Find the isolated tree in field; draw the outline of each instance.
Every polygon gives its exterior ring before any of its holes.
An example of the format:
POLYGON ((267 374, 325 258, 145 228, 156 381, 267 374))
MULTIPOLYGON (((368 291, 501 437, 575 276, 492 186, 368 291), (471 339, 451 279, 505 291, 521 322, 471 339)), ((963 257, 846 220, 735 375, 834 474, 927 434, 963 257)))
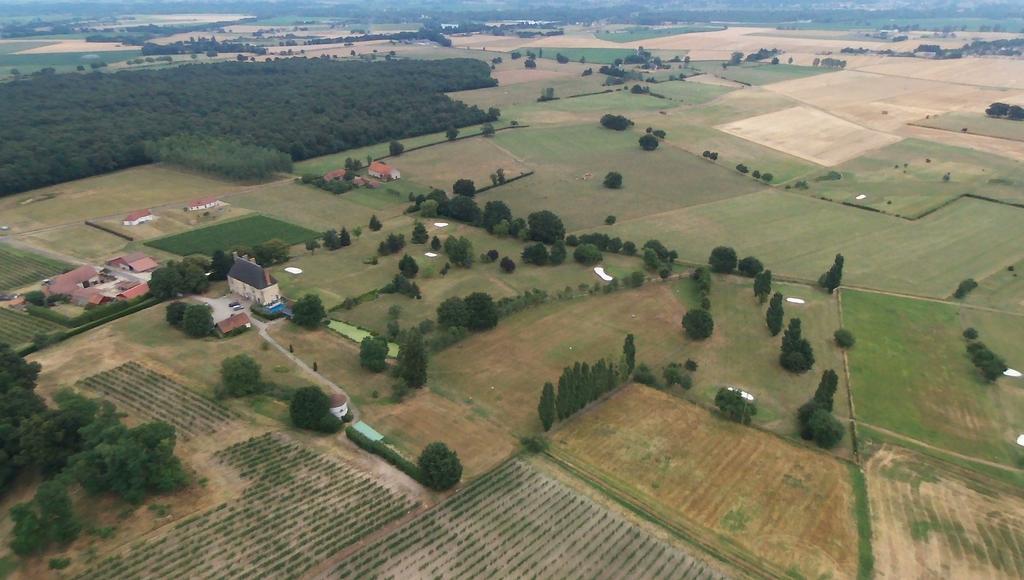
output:
POLYGON ((635 367, 636 359, 636 351, 634 335, 631 333, 625 337, 623 348, 623 360, 625 375, 631 375, 635 367))
POLYGON ((755 275, 754 279, 753 288, 755 296, 762 304, 767 301, 772 289, 772 272, 769 270, 765 270, 755 275))
POLYGON ((550 211, 546 210, 542 210, 528 215, 527 220, 530 239, 552 245, 555 241, 564 239, 565 235, 565 228, 563 222, 557 215, 550 211))
POLYGON ((407 254, 405 254, 399 262, 399 269, 402 275, 409 279, 414 279, 419 270, 416 260, 407 254))
POLYGON ((210 274, 209 279, 212 281, 219 281, 226 280, 227 275, 234 263, 233 257, 223 250, 215 250, 212 254, 210 264, 210 274))
POLYGON ((733 248, 724 246, 718 246, 713 249, 709 257, 708 263, 714 273, 722 273, 727 274, 731 273, 736 269, 737 263, 737 256, 736 252, 733 248))
POLYGON ((841 285, 844 262, 844 258, 841 254, 837 254, 833 264, 819 279, 819 285, 825 288, 831 293, 841 285))
POLYGON ((539 242, 538 243, 530 245, 524 248, 521 257, 523 262, 540 266, 546 265, 549 260, 549 252, 546 245, 539 242))
POLYGON ((494 233, 494 227, 503 221, 511 222, 513 218, 510 208, 502 201, 497 200, 487 202, 484 207, 482 217, 482 225, 489 232, 494 233))
POLYGON ((969 278, 961 281, 953 295, 957 299, 963 299, 978 286, 977 282, 973 278, 969 278))
POLYGON ((389 151, 390 155, 394 156, 398 156, 403 153, 405 148, 403 144, 396 140, 392 140, 389 144, 389 151))
POLYGON ((641 148, 645 151, 653 151, 657 149, 660 144, 658 138, 650 134, 645 134, 639 138, 639 144, 641 148))
POLYGON ((756 276, 764 270, 764 266, 760 260, 753 256, 748 256, 738 261, 737 270, 744 276, 752 278, 756 276))
POLYGON ((340 244, 337 230, 333 229, 330 229, 323 232, 321 236, 324 248, 332 251, 340 248, 340 244))
POLYGON ((615 215, 609 215, 605 217, 604 223, 607 225, 613 225, 616 223, 617 219, 615 215))
POLYGON ((398 358, 398 375, 409 388, 419 388, 426 384, 428 359, 422 335, 417 329, 413 328, 404 332, 402 338, 398 358))
POLYGON ((241 354, 223 359, 221 367, 221 376, 222 390, 218 394, 229 397, 239 397, 255 393, 260 389, 261 381, 261 367, 251 356, 245 354, 241 354))
POLYGON ((371 216, 368 224, 371 231, 378 231, 382 228, 382 224, 379 220, 375 214, 371 216))
POLYGON ((173 327, 182 327, 184 316, 188 305, 185 303, 176 301, 167 305, 165 317, 166 321, 173 327))
POLYGON ((623 183, 623 178, 621 174, 613 171, 606 174, 603 183, 604 187, 612 189, 618 189, 622 187, 623 183))
POLYGON ((452 192, 456 195, 461 195, 469 197, 473 197, 476 193, 476 188, 473 180, 463 178, 457 180, 452 187, 452 192))
POLYGON ((712 335, 714 328, 714 323, 713 318, 710 312, 702 308, 697 308, 688 310, 682 319, 682 324, 687 334, 691 339, 698 340, 703 340, 708 338, 712 335))
POLYGON ((447 447, 444 443, 435 442, 428 445, 419 456, 418 463, 423 483, 432 489, 440 491, 449 489, 460 481, 463 468, 456 452, 447 447))
POLYGON ((491 296, 482 292, 475 292, 468 295, 464 300, 465 305, 468 312, 466 327, 470 330, 479 331, 494 328, 498 322, 498 315, 497 308, 491 296))
POLYGON ((195 338, 207 336, 212 332, 213 326, 213 321, 210 309, 206 304, 191 304, 185 308, 182 321, 182 327, 186 334, 195 338))
POLYGON ((351 245, 351 238, 349 233, 346 228, 343 227, 338 235, 338 248, 346 247, 351 245))
POLYGON ((783 295, 777 291, 772 297, 766 313, 766 323, 772 336, 777 336, 783 327, 784 319, 783 295))
POLYGON ((544 385, 538 407, 539 416, 544 430, 549 431, 556 418, 556 412, 554 388, 551 382, 548 382, 544 385))
POLYGON ((307 329, 314 329, 321 325, 321 321, 326 317, 326 312, 319 296, 314 294, 307 294, 294 303, 293 307, 292 322, 307 329))
MULTIPOLYGON (((496 131, 494 127, 491 123, 484 123, 481 128, 481 132, 482 136, 487 137, 491 137, 495 135, 496 131)), ((498 110, 494 108, 490 108, 489 111, 493 110, 496 111, 498 110)))
POLYGON ((342 427, 342 422, 330 413, 330 398, 319 387, 309 386, 298 389, 293 395, 289 405, 289 413, 293 425, 299 428, 330 433, 337 432, 342 427))
POLYGON ((834 340, 839 347, 846 349, 852 348, 855 344, 856 340, 852 332, 844 328, 840 328, 834 332, 834 340))
POLYGON ((365 368, 373 372, 383 372, 387 367, 386 360, 388 353, 388 343, 387 339, 381 336, 371 335, 364 338, 360 344, 360 365, 365 368))
POLYGON ((750 424, 751 418, 757 414, 757 410, 756 403, 743 398, 741 394, 738 390, 730 390, 724 387, 719 389, 716 394, 714 402, 716 406, 723 415, 730 420, 746 425, 750 424))
POLYGON ((459 135, 459 130, 451 126, 446 132, 446 138, 450 141, 454 141, 459 135))
POLYGON ((501 258, 501 260, 499 264, 500 268, 505 272, 510 274, 514 272, 516 268, 516 263, 512 259, 507 256, 501 258))
POLYGON ((423 244, 427 242, 429 238, 429 235, 423 223, 418 221, 414 223, 413 230, 410 239, 411 243, 416 244, 423 244))
POLYGON ((603 127, 618 131, 624 131, 633 125, 633 121, 623 116, 619 115, 606 114, 601 117, 600 122, 603 127))
POLYGON ((801 322, 799 318, 792 318, 783 336, 780 354, 780 364, 787 370, 798 373, 806 372, 812 368, 815 361, 811 345, 802 335, 801 322))
POLYGON ((443 328, 468 327, 469 311, 464 300, 459 296, 446 298, 437 308, 437 322, 443 328))

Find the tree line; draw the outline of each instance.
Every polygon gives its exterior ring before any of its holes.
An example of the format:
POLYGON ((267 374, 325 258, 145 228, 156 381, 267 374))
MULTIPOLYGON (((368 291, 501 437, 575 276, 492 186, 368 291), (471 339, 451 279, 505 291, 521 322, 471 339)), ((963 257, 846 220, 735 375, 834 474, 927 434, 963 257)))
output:
POLYGON ((471 59, 374 63, 329 61, 321 59, 289 59, 260 63, 227 62, 112 74, 44 75, 0 85, 0 191, 0 196, 148 163, 144 143, 179 134, 205 134, 274 149, 299 160, 393 139, 414 136, 497 120, 498 110, 483 111, 447 97, 446 92, 495 86, 488 64, 471 59))
POLYGON ((277 172, 286 173, 292 171, 292 159, 288 154, 275 149, 248 144, 232 139, 191 135, 176 135, 146 144, 144 149, 147 156, 154 161, 163 162, 239 181, 257 181, 267 179, 277 172))

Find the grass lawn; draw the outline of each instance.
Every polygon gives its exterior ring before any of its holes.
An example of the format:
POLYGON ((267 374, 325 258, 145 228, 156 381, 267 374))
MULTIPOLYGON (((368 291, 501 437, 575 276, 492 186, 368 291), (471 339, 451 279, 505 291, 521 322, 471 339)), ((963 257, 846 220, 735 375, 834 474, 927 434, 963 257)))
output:
POLYGON ((37 228, 72 222, 80 222, 85 219, 127 213, 131 211, 168 203, 206 196, 219 195, 238 189, 241 185, 159 165, 147 165, 98 176, 91 177, 2 198, 0 202, 0 214, 4 225, 10 226, 12 233, 37 228))
MULTIPOLYGON (((124 50, 122 51, 68 52, 17 54, 0 52, 0 67, 6 77, 10 69, 16 69, 23 75, 27 75, 45 68, 54 68, 58 73, 74 72, 77 66, 81 65, 85 67, 86 71, 91 71, 91 63, 105 63, 109 64, 126 60, 141 56, 141 50, 124 50)), ((30 47, 24 47, 19 50, 25 50, 30 47)))
MULTIPOLYGON (((809 188, 805 193, 861 205, 896 215, 915 217, 965 193, 1022 203, 1024 198, 1020 188, 1024 183, 1024 167, 1018 162, 983 152, 916 139, 908 139, 869 153, 834 168, 843 175, 842 179, 834 181, 816 181, 808 178, 809 188), (859 194, 867 195, 866 199, 856 200, 859 194), (950 174, 949 182, 942 179, 945 174, 950 174)), ((824 175, 828 171, 823 169, 816 175, 824 175)))
POLYGON ((1016 457, 1011 430, 1018 427, 1024 416, 1020 413, 1022 397, 999 384, 985 384, 967 358, 957 306, 856 291, 842 291, 844 326, 854 333, 858 343, 849 353, 850 373, 857 417, 860 421, 894 431, 939 447, 992 461, 1011 463, 1016 457))
MULTIPOLYGON (((550 209, 561 217, 570 231, 602 225, 607 215, 614 215, 622 221, 749 193, 763 188, 748 178, 672 147, 662 147, 652 152, 642 151, 636 143, 641 131, 614 131, 602 128, 597 122, 600 112, 594 112, 592 124, 544 128, 532 128, 498 134, 494 141, 535 169, 536 173, 531 177, 479 195, 481 204, 493 198, 507 202, 515 215, 525 215, 539 208, 550 209), (616 190, 603 188, 602 181, 608 171, 619 171, 624 177, 624 188, 616 190)), ((650 229, 633 240, 641 243, 650 237, 650 229)), ((660 100, 642 96, 625 95, 632 99, 660 100)))
MULTIPOLYGON (((377 214, 380 219, 400 214, 406 206, 406 197, 393 195, 383 189, 374 190, 356 189, 341 195, 335 195, 310 185, 287 182, 271 184, 231 199, 231 204, 318 231, 346 227, 350 230, 361 225, 365 227, 372 215, 377 214)), ((404 187, 400 190, 405 193, 404 187)))
MULTIPOLYGON (((496 139, 481 137, 467 139, 450 142, 403 154, 388 161, 403 172, 403 180, 396 183, 393 187, 400 187, 408 179, 424 185, 427 193, 433 188, 450 191, 454 182, 461 178, 471 179, 478 188, 491 184, 490 176, 499 168, 503 169, 506 177, 511 178, 526 172, 530 169, 495 143, 496 139)), ((401 200, 406 201, 405 188, 401 200)), ((519 129, 516 131, 526 131, 530 129, 519 129)), ((392 187, 391 183, 384 187, 392 187)))
POLYGON ((37 254, 25 251, 6 244, 0 244, 0 290, 14 290, 38 283, 42 280, 72 269, 71 265, 37 254))
POLYGON ((771 576, 814 578, 852 578, 857 572, 857 528, 851 507, 854 495, 847 465, 823 453, 792 445, 772 435, 722 419, 698 407, 642 385, 624 387, 607 400, 556 428, 552 435, 554 456, 570 461, 600 483, 640 503, 673 526, 727 558, 771 576))
MULTIPOLYGON (((785 436, 798 437, 795 419, 797 408, 812 397, 824 370, 835 369, 840 377, 840 387, 835 397, 834 415, 844 419, 849 417, 841 351, 834 345, 833 334, 840 326, 836 300, 819 289, 800 285, 774 284, 773 291, 783 292, 784 296, 805 299, 805 304, 784 303, 785 319, 800 318, 804 335, 812 344, 816 360, 813 370, 803 374, 794 374, 783 369, 778 362, 782 335, 772 337, 767 328, 764 315, 767 305, 760 305, 753 295, 751 279, 716 275, 713 280, 711 297, 715 326, 714 335, 705 342, 679 338, 681 359, 692 358, 700 365, 694 376, 694 388, 686 395, 711 407, 718 389, 723 386, 737 386, 757 397, 759 411, 754 421, 785 436)), ((675 294, 688 309, 698 305, 695 287, 689 278, 676 285, 675 294)), ((850 439, 848 433, 839 449, 849 451, 850 439)), ((640 353, 637 360, 645 360, 640 353)))
POLYGON ((928 119, 919 121, 914 124, 961 133, 963 128, 967 129, 966 133, 1019 141, 1024 141, 1024 123, 1007 119, 994 118, 981 113, 976 113, 960 111, 956 111, 933 116, 928 119))
POLYGON ((478 414, 472 404, 442 397, 427 389, 416 390, 398 404, 391 400, 391 386, 395 380, 388 372, 373 373, 359 367, 358 346, 346 339, 326 330, 307 331, 290 324, 274 326, 272 334, 279 342, 292 346, 296 355, 309 364, 317 361, 319 372, 344 388, 361 414, 361 419, 383 434, 405 455, 414 460, 425 446, 434 441, 443 441, 457 451, 465 469, 464 477, 470 479, 489 470, 514 452, 517 442, 505 431, 478 414))
POLYGON ((980 200, 964 199, 914 222, 781 191, 769 191, 629 220, 620 220, 614 226, 599 228, 609 234, 635 240, 647 239, 654 232, 668 247, 678 249, 681 259, 704 263, 711 249, 726 242, 743 255, 754 253, 774 272, 814 280, 829 267, 837 251, 845 255, 844 283, 939 297, 947 297, 964 277, 980 279, 1020 257, 1004 256, 991 248, 1012 248, 1024 243, 1024 223, 1019 210, 980 200))
MULTIPOLYGON (((483 109, 493 106, 499 107, 503 112, 502 121, 517 120, 521 123, 534 124, 544 119, 539 115, 549 103, 538 103, 542 90, 549 87, 555 89, 555 95, 563 98, 572 95, 599 92, 608 89, 603 84, 603 75, 595 74, 583 77, 576 74, 568 74, 564 76, 548 77, 542 79, 487 88, 449 93, 450 97, 470 105, 475 105, 483 109)), ((514 61, 520 66, 519 61, 514 61)))
MULTIPOLYGON (((356 343, 360 343, 366 338, 373 335, 371 332, 347 323, 336 320, 331 320, 328 326, 331 330, 356 343)), ((399 345, 390 341, 388 344, 388 356, 394 358, 398 356, 399 352, 399 345)))
POLYGON ((650 91, 664 96, 672 100, 691 105, 704 104, 736 89, 730 87, 685 81, 663 81, 656 83, 646 83, 650 91))
POLYGON ((710 32, 724 30, 724 26, 707 24, 693 24, 682 26, 660 27, 635 26, 616 30, 609 30, 595 33, 594 36, 599 40, 623 43, 640 41, 670 36, 700 32, 710 32))
POLYGON ((1020 259, 1015 263, 1002 269, 983 279, 978 279, 979 287, 969 294, 966 303, 1024 312, 1024 259, 1020 259))
POLYGON ((275 239, 292 246, 320 236, 318 232, 262 215, 251 215, 235 220, 145 242, 149 246, 183 256, 196 254, 209 255, 217 249, 226 250, 256 245, 275 239))
POLYGON ((126 247, 127 241, 104 231, 80 223, 76 223, 71 225, 43 230, 21 237, 23 241, 37 247, 50 250, 79 259, 96 262, 105 261, 114 257, 126 247))

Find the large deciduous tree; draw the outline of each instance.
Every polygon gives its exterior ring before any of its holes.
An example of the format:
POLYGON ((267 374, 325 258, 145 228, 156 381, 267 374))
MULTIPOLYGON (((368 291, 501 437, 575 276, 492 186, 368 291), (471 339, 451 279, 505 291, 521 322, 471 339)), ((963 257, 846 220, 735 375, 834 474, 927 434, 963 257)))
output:
POLYGON ((460 461, 456 452, 440 442, 435 442, 428 445, 419 456, 418 463, 423 483, 432 489, 441 491, 449 489, 460 481, 463 469, 460 461))

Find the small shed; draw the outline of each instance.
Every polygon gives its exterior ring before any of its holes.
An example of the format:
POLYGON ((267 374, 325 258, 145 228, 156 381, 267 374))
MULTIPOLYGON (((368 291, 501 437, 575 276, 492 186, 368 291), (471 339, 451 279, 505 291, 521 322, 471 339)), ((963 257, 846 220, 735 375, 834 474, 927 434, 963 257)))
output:
POLYGON ((149 209, 139 210, 126 215, 121 222, 125 226, 136 226, 146 222, 152 221, 155 218, 149 209))
POLYGON ((372 441, 378 441, 383 440, 384 436, 362 421, 359 421, 352 426, 358 432, 372 441))

